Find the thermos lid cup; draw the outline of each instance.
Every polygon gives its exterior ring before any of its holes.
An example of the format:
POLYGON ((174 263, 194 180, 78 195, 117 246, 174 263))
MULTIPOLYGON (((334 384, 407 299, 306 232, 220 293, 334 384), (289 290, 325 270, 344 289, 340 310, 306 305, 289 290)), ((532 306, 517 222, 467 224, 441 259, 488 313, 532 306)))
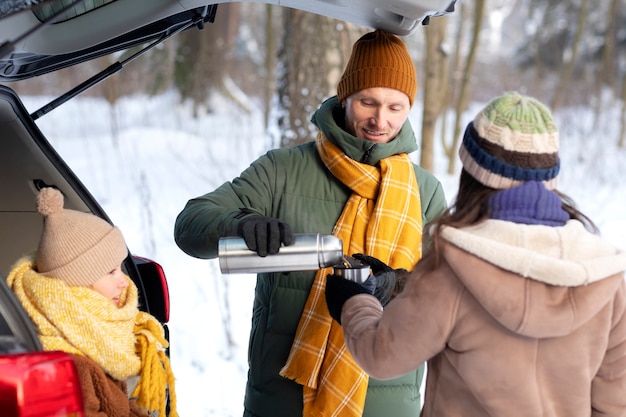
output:
POLYGON ((348 268, 339 266, 339 267, 336 266, 333 271, 334 275, 340 276, 346 279, 362 284, 370 275, 370 266, 358 267, 350 267, 348 268))
POLYGON ((333 273, 346 279, 362 284, 370 275, 370 266, 350 256, 344 256, 342 259, 342 263, 337 265, 333 269, 333 273))

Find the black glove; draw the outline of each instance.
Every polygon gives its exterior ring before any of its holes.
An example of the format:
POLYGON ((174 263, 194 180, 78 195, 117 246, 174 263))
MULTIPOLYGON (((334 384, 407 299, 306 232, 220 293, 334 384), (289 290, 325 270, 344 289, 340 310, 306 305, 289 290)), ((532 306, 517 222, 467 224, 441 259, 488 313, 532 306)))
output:
POLYGON ((362 254, 355 254, 351 257, 371 266, 370 267, 376 280, 376 287, 373 293, 383 306, 387 304, 398 294, 402 291, 408 272, 405 268, 396 269, 392 268, 383 262, 376 258, 362 254))
POLYGON ((328 274, 325 289, 325 296, 328 309, 331 317, 341 324, 341 314, 344 303, 353 296, 360 294, 372 294, 372 291, 375 286, 376 279, 371 275, 362 285, 355 282, 336 275, 328 274))
POLYGON ((256 252, 259 256, 264 257, 270 254, 277 254, 282 243, 287 246, 293 243, 294 239, 294 234, 291 227, 286 223, 274 218, 257 215, 253 215, 242 219, 238 226, 237 234, 243 238, 246 244, 249 249, 256 252))

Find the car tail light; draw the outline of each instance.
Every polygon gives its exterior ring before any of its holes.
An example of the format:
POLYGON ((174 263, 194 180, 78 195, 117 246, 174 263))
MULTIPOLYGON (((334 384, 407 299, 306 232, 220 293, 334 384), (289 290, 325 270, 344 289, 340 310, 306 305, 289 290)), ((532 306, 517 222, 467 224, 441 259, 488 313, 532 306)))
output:
POLYGON ((80 384, 74 362, 69 354, 58 351, 36 352, 0 356, 0 409, 3 417, 84 417, 83 400, 80 384))
POLYGON ((151 314, 157 318, 161 323, 169 323, 170 303, 169 290, 166 275, 161 265, 149 259, 134 255, 133 254, 132 258, 141 276, 142 284, 146 291, 151 314))

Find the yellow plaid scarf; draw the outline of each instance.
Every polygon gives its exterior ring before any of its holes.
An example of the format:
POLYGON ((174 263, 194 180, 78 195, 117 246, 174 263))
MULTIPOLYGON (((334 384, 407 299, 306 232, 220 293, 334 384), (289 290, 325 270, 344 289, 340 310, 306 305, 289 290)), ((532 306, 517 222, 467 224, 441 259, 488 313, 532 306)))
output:
MULTIPOLYGON (((422 217, 419 190, 412 162, 407 154, 394 155, 380 161, 380 168, 356 162, 347 156, 320 132, 316 139, 317 150, 323 161, 332 174, 353 191, 332 233, 343 241, 345 254, 364 253, 377 258, 395 268, 404 268, 411 270, 421 257, 422 217)), ((369 378, 354 361, 345 346, 341 326, 332 320, 326 306, 324 292, 327 275, 333 271, 330 267, 318 270, 297 329, 296 336, 287 361, 280 374, 303 385, 304 401, 303 416, 308 417, 345 417, 362 415, 369 378)))
POLYGON ((139 405, 151 411, 159 410, 159 416, 165 416, 165 404, 166 388, 170 393, 171 417, 176 417, 173 378, 168 359, 164 351, 168 344, 164 336, 164 329, 154 317, 138 310, 138 289, 128 276, 129 285, 122 295, 118 307, 90 287, 68 286, 62 280, 49 278, 37 272, 32 255, 21 259, 14 265, 7 278, 7 283, 16 295, 35 325, 44 350, 58 350, 89 357, 99 364, 107 374, 118 380, 124 380, 139 374, 139 381, 133 394, 139 405))

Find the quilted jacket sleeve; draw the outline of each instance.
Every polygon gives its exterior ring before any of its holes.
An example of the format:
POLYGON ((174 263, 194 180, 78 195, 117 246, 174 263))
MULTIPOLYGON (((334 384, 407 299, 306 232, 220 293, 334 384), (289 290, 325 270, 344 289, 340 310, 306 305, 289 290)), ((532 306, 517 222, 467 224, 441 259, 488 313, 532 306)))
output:
POLYGON ((189 200, 184 208, 176 218, 174 233, 176 243, 185 253, 196 258, 209 259, 217 257, 217 250, 219 238, 225 236, 234 235, 240 220, 247 214, 271 215, 268 207, 273 203, 272 190, 268 188, 268 184, 272 184, 275 173, 275 163, 268 153, 254 162, 236 178, 232 181, 223 184, 215 190, 204 195, 189 200))

